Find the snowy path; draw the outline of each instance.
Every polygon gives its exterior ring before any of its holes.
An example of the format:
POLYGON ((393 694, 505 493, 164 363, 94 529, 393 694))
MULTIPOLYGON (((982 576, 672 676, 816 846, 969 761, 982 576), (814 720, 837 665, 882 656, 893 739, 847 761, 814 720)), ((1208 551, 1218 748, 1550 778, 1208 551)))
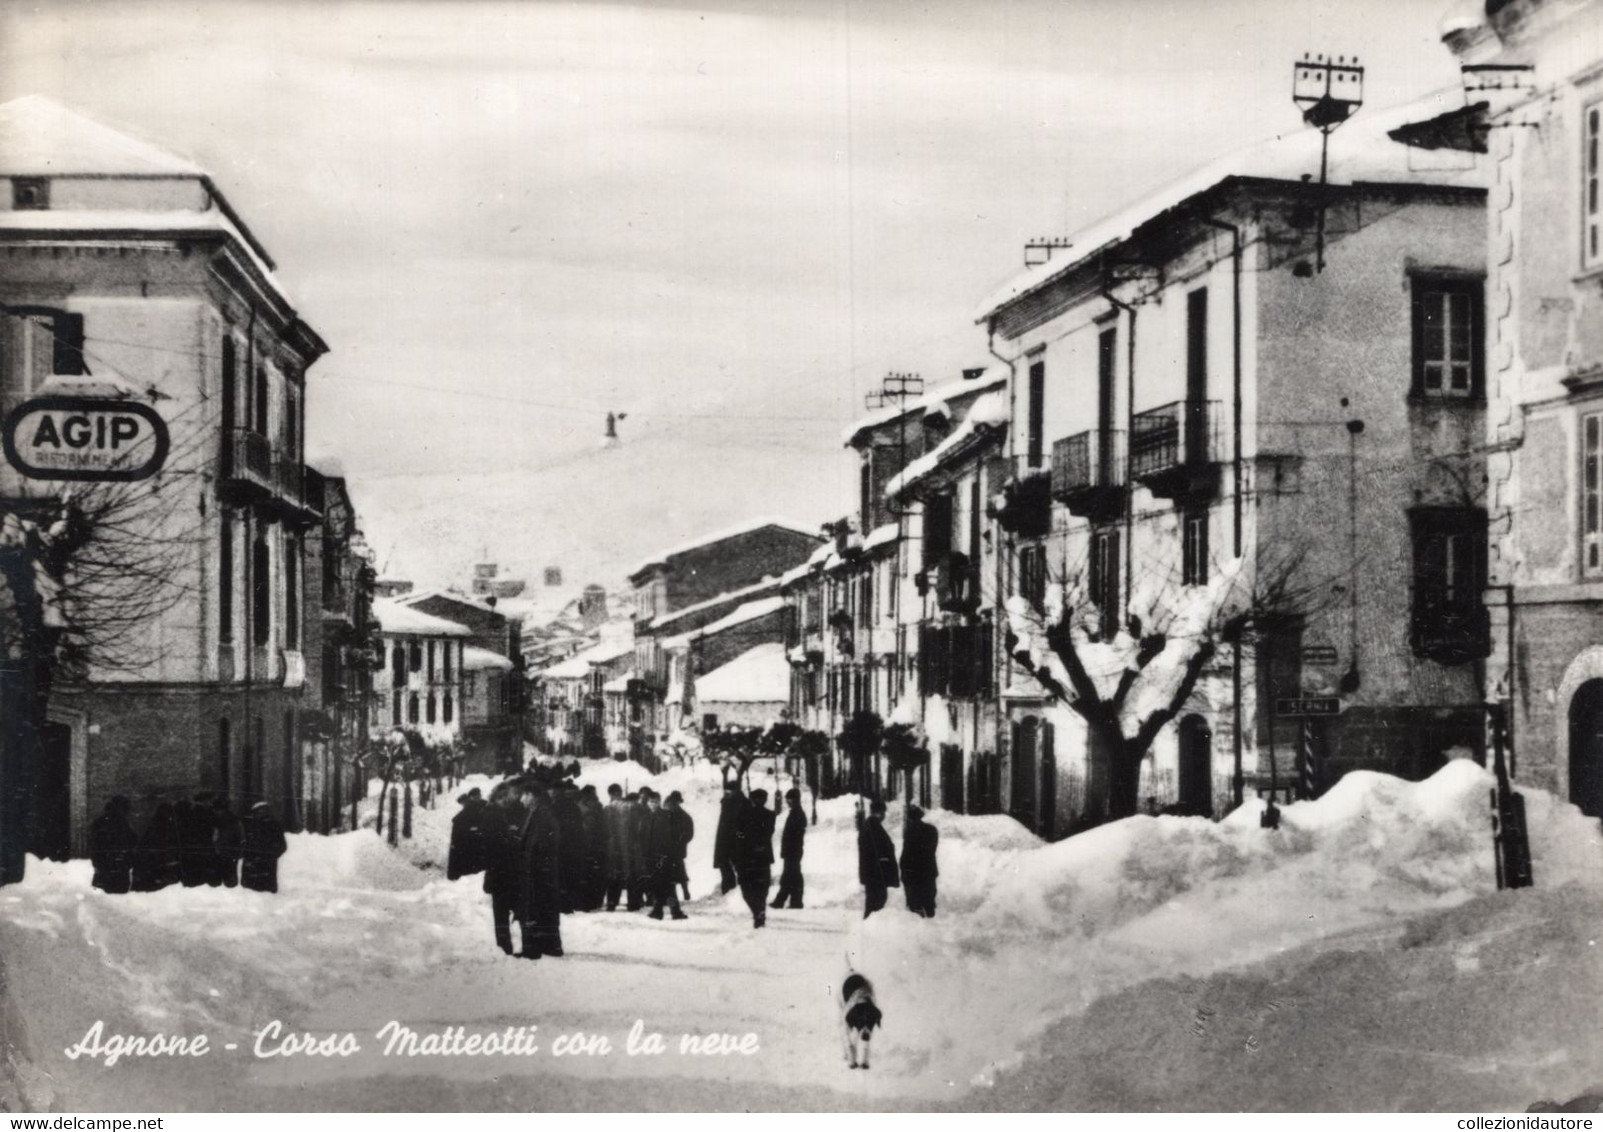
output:
MULTIPOLYGON (((1549 949, 1545 981, 1520 977, 1533 946, 1497 942, 1535 930, 1507 910, 1478 937, 1473 915, 1433 931, 1427 925, 1493 897, 1484 815, 1485 771, 1458 763, 1424 785, 1355 774, 1319 802, 1289 808, 1280 831, 1263 832, 1252 809, 1223 822, 1138 818, 1045 846, 1006 818, 941 815, 941 915, 924 922, 897 908, 859 920, 851 801, 824 803, 807 839, 808 909, 769 913, 769 927, 755 932, 738 893, 695 900, 684 923, 621 912, 564 917, 565 958, 529 963, 496 950, 478 877, 450 883, 428 864, 443 860, 449 808, 415 813, 415 838, 393 851, 369 831, 333 838, 293 837, 278 896, 200 888, 112 898, 89 888, 87 863, 31 865, 28 883, 0 892, 0 980, 27 1025, 26 1046, 46 1088, 66 1107, 842 1108, 963 1105, 1183 1106, 1283 1107, 1258 1084, 1263 1063, 1294 1074, 1300 1050, 1317 1048, 1327 1080, 1364 1079, 1387 1039, 1370 1031, 1387 1011, 1356 994, 1316 992, 1335 968, 1352 988, 1373 977, 1398 985, 1401 1017, 1445 970, 1484 996, 1506 983, 1552 1015, 1602 983, 1599 948, 1574 924, 1531 936, 1549 949), (888 1021, 867 1074, 843 1066, 834 993, 848 955, 875 980, 888 1021), (457 1026, 478 1034, 537 1024, 535 1056, 385 1056, 379 1033, 393 1019, 421 1036, 457 1026), (61 1055, 98 1019, 113 1033, 208 1034, 213 1050, 202 1059, 126 1059, 113 1066, 61 1055), (1300 987, 1298 1021, 1272 1053, 1231 1040, 1215 1050, 1202 1009, 1248 1014, 1300 987), (296 1034, 353 1034, 361 1049, 349 1057, 253 1057, 255 1038, 274 1019, 296 1034), (681 1055, 681 1034, 756 1034, 757 1054, 681 1055), (610 1041, 608 1056, 552 1056, 554 1039, 579 1032, 610 1041), (626 1038, 635 1021, 666 1039, 663 1054, 628 1056, 626 1038), (1173 1061, 1158 1075, 1120 1051, 1152 1048, 1173 1061), (1322 1035, 1354 1033, 1357 1050, 1344 1058, 1322 1035), (1200 988, 1216 988, 1221 1008, 1194 1001, 1200 988)), ((1596 824, 1535 793, 1529 798, 1539 883, 1575 893, 1520 904, 1552 919, 1564 907, 1603 908, 1603 850, 1596 824)), ((1484 1065, 1515 1082, 1499 1099, 1564 1090, 1603 1066, 1603 1049, 1542 1050, 1570 1032, 1536 1025, 1521 1042, 1481 1042, 1484 1065)), ((681 769, 656 784, 684 792, 698 829, 690 860, 693 893, 711 893, 717 778, 681 769)), ((1414 1070, 1387 1078, 1407 1096, 1451 1099, 1407 1089, 1428 1077, 1429 1051, 1464 1053, 1417 1018, 1400 1044, 1426 1053, 1390 1061, 1414 1070)), ((639 767, 607 763, 585 771, 603 794, 610 779, 642 780, 639 767)))

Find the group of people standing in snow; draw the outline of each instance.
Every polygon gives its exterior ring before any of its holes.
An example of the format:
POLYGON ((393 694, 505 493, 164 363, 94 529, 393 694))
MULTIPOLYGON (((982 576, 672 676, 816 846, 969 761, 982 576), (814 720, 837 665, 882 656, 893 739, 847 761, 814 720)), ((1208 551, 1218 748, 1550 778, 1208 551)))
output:
POLYGON ((560 916, 616 909, 625 898, 628 911, 641 911, 649 904, 651 918, 687 919, 678 897, 682 888, 688 899, 687 848, 694 835, 694 824, 677 791, 664 798, 649 787, 626 795, 617 783, 608 787, 609 802, 603 807, 592 784, 579 787, 571 778, 578 770, 541 767, 497 785, 486 801, 476 787, 460 798, 461 810, 454 819, 447 874, 452 879, 483 872, 485 890, 491 897, 496 944, 506 953, 513 954, 511 923, 520 924, 522 958, 562 955, 560 916))
POLYGON ((938 830, 924 821, 924 811, 918 805, 907 805, 901 858, 899 864, 892 838, 884 828, 885 802, 876 799, 871 803, 868 817, 860 826, 858 835, 859 877, 865 896, 864 918, 886 907, 890 888, 903 887, 909 911, 926 918, 935 916, 938 872, 937 862, 938 830))
POLYGON ((782 864, 779 892, 771 905, 768 901, 774 861, 773 836, 779 812, 768 808, 768 792, 759 788, 746 795, 741 792, 738 778, 725 781, 714 845, 713 865, 720 871, 722 891, 726 894, 738 887, 753 916, 753 928, 765 927, 767 909, 803 908, 804 881, 801 869, 808 820, 801 808, 801 791, 792 788, 784 796, 789 810, 781 836, 780 857, 782 864))
POLYGON ((151 892, 173 885, 242 887, 276 893, 278 861, 286 850, 284 831, 266 802, 256 802, 241 819, 233 813, 225 794, 202 793, 176 803, 162 802, 156 807, 142 835, 136 834, 130 822, 131 804, 126 795, 113 796, 88 831, 94 886, 108 893, 151 892))

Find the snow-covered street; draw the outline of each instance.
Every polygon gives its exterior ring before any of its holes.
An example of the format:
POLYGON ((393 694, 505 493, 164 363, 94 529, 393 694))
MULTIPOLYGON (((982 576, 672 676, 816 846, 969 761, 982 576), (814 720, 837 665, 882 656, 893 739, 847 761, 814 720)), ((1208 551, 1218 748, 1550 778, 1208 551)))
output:
MULTIPOLYGON (((65 1108, 344 1107, 1066 1107, 1506 1108, 1571 1097, 1603 1084, 1603 847, 1596 824, 1540 793, 1528 795, 1538 889, 1494 894, 1485 770, 1458 760, 1424 784, 1354 773, 1319 801, 1287 808, 1279 831, 1262 830, 1253 804, 1224 821, 1138 817, 1048 846, 1007 818, 932 814, 942 835, 940 915, 921 921, 898 906, 861 922, 851 799, 824 802, 806 843, 807 909, 769 914, 769 927, 755 932, 738 892, 718 897, 710 861, 719 781, 713 767, 669 771, 653 785, 682 791, 695 822, 689 921, 663 923, 620 911, 563 917, 564 959, 528 963, 496 950, 479 877, 449 883, 441 870, 453 804, 414 812, 415 837, 395 851, 372 833, 292 837, 278 896, 205 888, 111 897, 90 888, 87 862, 31 864, 28 882, 0 893, 0 961, 13 1015, 26 1019, 25 1087, 65 1108), (848 960, 875 981, 886 1022, 870 1073, 848 1071, 841 1056, 835 994, 848 960), (529 1056, 386 1056, 384 1027, 393 1020, 420 1035, 539 1027, 529 1056), (207 1034, 204 1057, 65 1058, 97 1020, 108 1035, 207 1034), (256 1056, 259 1034, 263 1054, 283 1048, 283 1035, 355 1035, 352 1056, 256 1056), (683 1035, 756 1035, 756 1054, 680 1052, 683 1035), (611 1051, 556 1055, 556 1039, 578 1034, 607 1038, 611 1051), (627 1051, 635 1022, 664 1038, 663 1054, 627 1051)), ((652 779, 632 763, 587 765, 581 782, 642 784, 652 779)), ((899 840, 901 816, 894 806, 887 826, 899 840)))

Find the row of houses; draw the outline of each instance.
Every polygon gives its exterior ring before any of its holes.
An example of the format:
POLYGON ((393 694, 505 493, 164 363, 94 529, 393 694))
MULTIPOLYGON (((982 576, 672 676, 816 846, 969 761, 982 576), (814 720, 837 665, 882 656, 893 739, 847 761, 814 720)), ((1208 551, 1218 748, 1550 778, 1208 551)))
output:
POLYGON ((137 827, 160 805, 211 791, 241 809, 265 800, 289 829, 335 830, 399 731, 457 749, 475 770, 521 765, 522 621, 495 603, 519 592, 489 571, 467 594, 430 591, 383 598, 349 485, 337 466, 306 463, 307 371, 329 348, 289 300, 270 254, 209 175, 194 163, 37 96, 0 104, 0 419, 31 413, 0 465, 0 640, 0 883, 19 878, 25 852, 57 859, 86 852, 89 825, 113 795, 129 797, 137 827), (137 437, 154 471, 121 458, 87 473, 105 442, 94 421, 137 437))
POLYGON ((896 374, 845 438, 861 472, 856 508, 820 529, 765 520, 681 546, 634 569, 633 654, 616 645, 573 669, 590 681, 597 745, 639 757, 725 723, 787 720, 836 740, 820 771, 822 788, 905 792, 953 810, 1009 813, 1047 837, 1062 836, 1132 808, 1219 815, 1249 796, 1314 797, 1353 768, 1424 778, 1452 757, 1488 758, 1488 702, 1506 709, 1510 760, 1519 777, 1603 815, 1603 649, 1598 640, 1602 337, 1595 332, 1600 104, 1599 4, 1493 0, 1478 20, 1451 24, 1446 41, 1469 65, 1465 87, 1387 111, 1365 111, 1328 137, 1313 129, 1225 158, 1078 234, 1030 248, 1032 263, 976 310, 989 358, 927 389, 896 374), (837 739, 860 712, 913 727, 929 758, 902 776, 882 759, 854 761, 837 739), (1242 616, 1197 621, 1186 614, 1229 591, 1242 616), (1153 631, 1164 617, 1199 638, 1188 643, 1153 631), (1121 695, 1151 684, 1168 692, 1142 705, 1121 695), (1483 72, 1501 76, 1491 95, 1477 84, 1483 72))

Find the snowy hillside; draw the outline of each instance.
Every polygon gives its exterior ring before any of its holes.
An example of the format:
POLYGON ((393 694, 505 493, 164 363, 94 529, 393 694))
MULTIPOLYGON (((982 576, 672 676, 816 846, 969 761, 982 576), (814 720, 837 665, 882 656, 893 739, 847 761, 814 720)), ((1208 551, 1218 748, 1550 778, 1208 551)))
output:
MULTIPOLYGON (((852 799, 821 802, 806 845, 807 909, 769 914, 769 928, 755 932, 738 893, 717 897, 711 851, 719 786, 712 767, 675 769, 654 780, 633 763, 591 764, 581 781, 682 790, 693 819, 690 920, 664 923, 621 912, 564 917, 565 958, 530 964, 496 952, 479 877, 448 883, 441 870, 451 809, 414 812, 415 839, 394 852, 370 831, 330 838, 292 836, 278 897, 201 888, 112 898, 89 888, 87 864, 31 864, 26 883, 0 892, 0 964, 15 1013, 26 1019, 35 1084, 71 1108, 228 1104, 506 1107, 759 1105, 1208 1108, 1518 1108, 1603 1084, 1597 1012, 1603 989, 1595 926, 1603 921, 1603 844, 1596 822, 1540 793, 1528 792, 1537 890, 1494 894, 1485 770, 1458 760, 1421 785, 1372 774, 1351 774, 1321 801, 1286 807, 1280 830, 1264 831, 1251 805, 1225 821, 1139 816, 1048 846, 1007 818, 931 814, 941 833, 939 914, 932 922, 908 915, 897 892, 886 912, 861 921, 852 799), (374 1036, 391 1019, 415 1028, 537 1026, 544 1039, 575 1031, 611 1036, 608 1058, 385 1058, 374 1036), (61 1056, 97 1018, 122 1033, 203 1032, 240 1049, 205 1060, 128 1060, 110 1068, 61 1056), (849 1072, 840 1055, 834 994, 848 961, 875 981, 886 1020, 871 1073, 849 1072), (754 1057, 627 1057, 623 1042, 637 1018, 649 1032, 758 1034, 754 1057), (299 1033, 354 1032, 364 1049, 350 1058, 257 1059, 249 1055, 260 1029, 275 1018, 299 1033)), ((752 785, 788 786, 759 771, 752 785)), ((898 806, 886 826, 900 840, 898 806)))
POLYGON ((570 582, 620 583, 630 566, 660 549, 767 514, 820 524, 843 513, 856 480, 854 466, 833 432, 785 438, 771 428, 762 433, 676 429, 647 434, 606 450, 594 444, 549 455, 533 455, 524 466, 492 471, 471 471, 476 462, 464 459, 456 470, 365 476, 358 466, 350 470, 351 491, 365 530, 385 572, 429 585, 463 580, 484 549, 510 575, 537 579, 543 566, 559 565, 570 582))

